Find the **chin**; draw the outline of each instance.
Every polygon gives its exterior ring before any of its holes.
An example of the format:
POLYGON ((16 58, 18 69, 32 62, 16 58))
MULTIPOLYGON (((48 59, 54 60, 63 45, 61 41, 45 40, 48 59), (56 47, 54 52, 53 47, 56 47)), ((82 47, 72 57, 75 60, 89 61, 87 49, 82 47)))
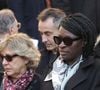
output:
POLYGON ((50 47, 47 47, 47 50, 51 51, 55 48, 50 47))
POLYGON ((61 57, 64 61, 66 58, 66 56, 65 55, 61 55, 61 57))
POLYGON ((62 56, 63 62, 66 63, 68 62, 69 58, 65 56, 62 56))
POLYGON ((8 71, 6 72, 7 76, 12 76, 13 74, 13 72, 8 71))

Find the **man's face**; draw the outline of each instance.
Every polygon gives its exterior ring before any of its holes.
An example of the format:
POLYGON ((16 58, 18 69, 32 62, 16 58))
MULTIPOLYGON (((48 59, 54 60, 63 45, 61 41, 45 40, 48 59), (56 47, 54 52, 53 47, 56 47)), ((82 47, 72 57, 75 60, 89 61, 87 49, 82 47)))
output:
POLYGON ((63 41, 65 37, 65 43, 62 41, 59 45, 59 51, 61 56, 66 63, 70 64, 74 62, 79 55, 80 57, 81 52, 82 54, 82 49, 84 46, 84 41, 78 37, 67 30, 66 30, 62 27, 61 26, 59 31, 60 31, 59 37, 63 38, 61 40, 63 39, 63 41))
POLYGON ((9 31, 10 35, 13 34, 18 33, 18 32, 21 27, 21 23, 19 23, 15 18, 15 21, 12 26, 12 27, 9 28, 9 31))
POLYGON ((47 20, 43 21, 39 21, 38 28, 42 38, 42 41, 45 45, 47 50, 53 51, 54 50, 58 47, 57 46, 54 41, 53 38, 53 36, 58 36, 59 31, 58 30, 54 24, 53 22, 53 18, 48 18, 47 20))

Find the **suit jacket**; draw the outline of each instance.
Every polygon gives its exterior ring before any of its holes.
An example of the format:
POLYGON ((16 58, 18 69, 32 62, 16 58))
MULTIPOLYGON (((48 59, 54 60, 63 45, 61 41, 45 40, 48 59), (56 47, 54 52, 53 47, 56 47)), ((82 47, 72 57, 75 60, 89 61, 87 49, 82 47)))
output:
POLYGON ((59 54, 54 54, 50 51, 48 51, 45 49, 41 50, 41 52, 42 56, 38 67, 36 71, 36 73, 40 74, 42 78, 42 80, 44 80, 48 73, 52 70, 53 62, 55 61, 59 54))
MULTIPOLYGON (((100 90, 100 58, 96 58, 92 56, 90 57, 86 60, 80 64, 80 66, 78 70, 69 80, 65 86, 65 89, 63 90, 100 90)), ((52 87, 52 82, 50 81, 48 82, 42 83, 44 84, 42 90, 54 90, 52 87), (50 88, 52 89, 47 89, 50 88)))

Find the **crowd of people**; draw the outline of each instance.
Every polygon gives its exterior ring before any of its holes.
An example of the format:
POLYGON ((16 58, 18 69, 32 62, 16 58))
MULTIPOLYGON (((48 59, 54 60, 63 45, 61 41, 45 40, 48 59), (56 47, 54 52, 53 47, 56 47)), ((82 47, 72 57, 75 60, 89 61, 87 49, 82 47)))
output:
MULTIPOLYGON (((97 16, 97 11, 96 13, 85 9, 89 4, 89 0, 84 1, 80 0, 81 2, 77 3, 77 7, 75 9, 76 3, 74 0, 62 0, 62 2, 59 0, 41 0, 41 2, 36 1, 32 0, 16 0, 16 2, 13 0, 6 0, 6 4, 5 2, 1 0, 7 8, 1 7, 4 8, 0 10, 0 90, 100 90, 100 77, 99 79, 100 73, 100 37, 98 21, 96 17, 93 16, 97 16)), ((94 7, 96 3, 97 5, 97 0, 92 0, 91 4, 93 2, 95 3, 92 8, 87 8, 93 10, 93 11, 98 9, 94 7)))

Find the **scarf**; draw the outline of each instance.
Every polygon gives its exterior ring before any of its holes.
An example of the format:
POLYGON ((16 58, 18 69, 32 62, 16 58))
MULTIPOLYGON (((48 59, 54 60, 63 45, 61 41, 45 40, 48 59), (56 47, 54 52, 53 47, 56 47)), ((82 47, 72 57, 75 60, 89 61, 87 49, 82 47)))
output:
POLYGON ((60 87, 64 77, 64 73, 65 73, 68 66, 68 65, 63 62, 64 61, 60 59, 62 58, 58 57, 56 61, 53 63, 52 76, 52 81, 54 89, 55 90, 60 90, 60 87))
POLYGON ((33 71, 31 70, 29 70, 25 72, 16 82, 13 82, 9 79, 11 78, 6 77, 8 76, 4 77, 4 81, 3 83, 4 87, 3 85, 3 90, 25 90, 26 88, 32 80, 33 76, 33 71))

